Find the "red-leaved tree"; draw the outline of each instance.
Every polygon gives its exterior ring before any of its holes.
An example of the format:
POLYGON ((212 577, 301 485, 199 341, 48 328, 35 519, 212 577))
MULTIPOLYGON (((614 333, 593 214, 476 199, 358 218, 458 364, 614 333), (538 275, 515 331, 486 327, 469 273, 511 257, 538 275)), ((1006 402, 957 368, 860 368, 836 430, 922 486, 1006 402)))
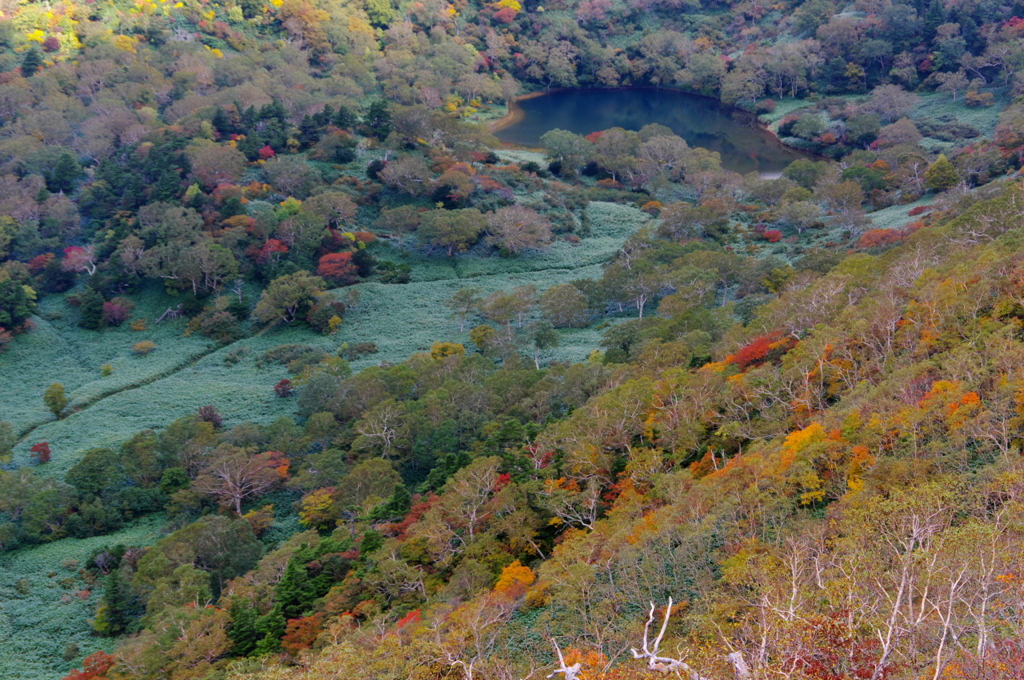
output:
POLYGON ((116 662, 116 657, 101 650, 100 650, 83 659, 83 668, 80 670, 75 670, 65 677, 64 680, 97 680, 101 678, 106 678, 108 671, 112 669, 116 662))
POLYGON ((761 364, 786 352, 793 346, 792 337, 782 341, 781 331, 758 336, 727 359, 729 363, 736 364, 742 369, 761 364))
POLYGON ((40 464, 50 462, 52 456, 50 445, 46 442, 39 442, 31 447, 30 451, 40 464))
POLYGON ((102 315, 104 322, 111 326, 119 326, 125 322, 130 315, 131 311, 126 305, 118 301, 103 302, 102 315))
POLYGON ((509 7, 504 7, 498 11, 492 16, 495 22, 503 24, 508 24, 515 20, 517 13, 515 10, 509 7))
POLYGON ((91 275, 96 272, 95 251, 94 246, 90 245, 85 247, 73 246, 69 247, 64 250, 64 257, 62 265, 65 270, 79 273, 86 272, 91 275))
POLYGON ((904 235, 900 230, 886 229, 873 229, 864 233, 861 237, 858 243, 858 247, 863 248, 868 248, 883 247, 896 244, 903 240, 904 235))
POLYGON ((43 272, 51 260, 56 259, 54 254, 48 252, 34 257, 28 261, 29 272, 34 275, 37 275, 43 272))
POLYGON ((281 640, 283 649, 296 656, 301 650, 310 648, 317 639, 323 627, 324 612, 319 612, 310 616, 288 620, 286 631, 281 640))
POLYGON ((358 267, 352 262, 353 256, 352 252, 341 252, 328 254, 320 258, 317 270, 317 275, 340 284, 350 284, 356 282, 358 278, 358 267))
POLYGON ((274 390, 278 397, 282 397, 282 398, 290 396, 294 391, 294 386, 292 381, 286 378, 280 381, 274 386, 274 390))
POLYGON ((268 264, 271 260, 276 261, 280 260, 280 255, 289 252, 289 247, 280 240, 271 238, 265 244, 256 251, 254 260, 259 264, 268 264))

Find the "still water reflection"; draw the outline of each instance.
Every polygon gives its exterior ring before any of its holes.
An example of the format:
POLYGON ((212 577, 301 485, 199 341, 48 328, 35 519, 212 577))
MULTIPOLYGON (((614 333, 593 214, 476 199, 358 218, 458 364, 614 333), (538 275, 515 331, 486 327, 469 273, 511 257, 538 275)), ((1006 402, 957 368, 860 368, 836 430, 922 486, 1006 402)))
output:
POLYGON ((723 167, 740 173, 755 171, 763 173, 778 173, 794 160, 807 156, 801 151, 782 145, 773 135, 757 126, 750 114, 727 107, 716 100, 671 90, 639 89, 619 89, 564 90, 520 101, 521 114, 514 123, 494 133, 501 141, 531 147, 540 147, 539 139, 547 131, 558 128, 584 135, 614 127, 637 131, 645 125, 655 123, 667 126, 691 145, 703 147, 721 154, 723 167))

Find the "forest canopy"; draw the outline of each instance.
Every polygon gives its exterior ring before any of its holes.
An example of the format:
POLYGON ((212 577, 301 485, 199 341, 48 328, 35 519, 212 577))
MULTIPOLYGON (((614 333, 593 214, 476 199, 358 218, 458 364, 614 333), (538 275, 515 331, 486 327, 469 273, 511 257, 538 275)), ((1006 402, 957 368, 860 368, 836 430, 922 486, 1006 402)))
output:
POLYGON ((982 680, 1020 677, 1024 389, 1021 224, 1024 216, 1024 6, 1019 2, 677 2, 666 0, 473 1, 304 0, 0 3, 0 426, 0 543, 5 643, 0 668, 24 679, 524 678, 532 674, 634 680, 667 670, 701 678, 982 680), (779 174, 735 173, 720 154, 690 143, 664 125, 544 134, 542 151, 501 146, 492 131, 517 96, 560 88, 671 87, 737 108, 802 155, 779 174))

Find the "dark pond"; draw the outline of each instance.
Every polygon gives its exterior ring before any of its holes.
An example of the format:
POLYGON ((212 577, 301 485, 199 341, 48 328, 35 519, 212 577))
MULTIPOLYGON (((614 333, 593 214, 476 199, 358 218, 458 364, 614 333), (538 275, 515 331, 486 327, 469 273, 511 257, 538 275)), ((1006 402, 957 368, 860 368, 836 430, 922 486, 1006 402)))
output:
POLYGON ((778 173, 794 160, 807 156, 802 152, 783 145, 772 135, 754 124, 752 115, 728 107, 715 100, 676 91, 648 89, 592 89, 559 91, 520 101, 521 119, 495 133, 501 141, 534 148, 540 146, 539 138, 546 132, 556 128, 584 134, 616 127, 635 131, 648 124, 656 123, 667 126, 691 145, 720 152, 724 168, 741 173, 751 172, 778 173))

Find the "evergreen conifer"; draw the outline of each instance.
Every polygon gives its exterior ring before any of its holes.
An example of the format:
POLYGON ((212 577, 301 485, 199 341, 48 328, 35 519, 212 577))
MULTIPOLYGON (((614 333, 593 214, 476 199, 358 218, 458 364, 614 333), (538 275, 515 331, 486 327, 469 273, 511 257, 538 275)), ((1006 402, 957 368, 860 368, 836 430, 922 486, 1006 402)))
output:
POLYGON ((28 78, 32 77, 42 68, 43 62, 42 56, 37 48, 33 46, 26 52, 21 64, 21 72, 23 77, 28 78))

